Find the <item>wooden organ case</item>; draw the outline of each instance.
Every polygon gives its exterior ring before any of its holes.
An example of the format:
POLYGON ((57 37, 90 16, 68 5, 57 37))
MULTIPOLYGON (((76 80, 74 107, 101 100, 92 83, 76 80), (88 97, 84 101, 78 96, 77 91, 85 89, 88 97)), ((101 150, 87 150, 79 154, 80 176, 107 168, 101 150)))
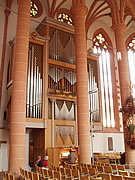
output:
MULTIPOLYGON (((26 116, 26 123, 30 123, 28 127, 26 126, 31 131, 30 135, 32 140, 31 142, 31 149, 35 148, 34 152, 34 158, 33 162, 34 164, 37 155, 42 155, 42 157, 47 153, 47 149, 51 148, 52 130, 52 115, 54 115, 54 148, 67 148, 74 147, 78 145, 77 137, 78 135, 77 124, 77 107, 76 100, 77 102, 76 83, 76 66, 74 36, 74 28, 66 24, 60 23, 53 19, 49 18, 45 18, 43 23, 36 28, 37 36, 30 38, 27 66, 27 83, 26 116), (47 127, 44 129, 45 118, 47 122, 47 127), (55 99, 54 105, 53 107, 51 99, 55 99), (46 44, 45 39, 47 36, 49 40, 46 44), (38 154, 35 152, 38 148, 38 154), (36 122, 39 125, 35 126, 36 122), (37 136, 33 135, 37 133, 37 136), (47 90, 45 94, 45 89, 47 90), (52 112, 52 107, 54 108, 52 112)), ((88 58, 88 74, 89 80, 88 85, 90 117, 91 117, 90 121, 93 122, 100 123, 100 107, 99 94, 100 90, 99 87, 98 68, 97 57, 90 56, 88 58)), ((13 57, 11 58, 12 62, 10 67, 13 68, 13 57)), ((10 86, 12 86, 12 75, 11 73, 10 86)), ((11 68, 9 72, 12 72, 11 68)), ((12 92, 10 92, 11 97, 12 92)), ((32 164, 32 158, 31 161, 32 164)))

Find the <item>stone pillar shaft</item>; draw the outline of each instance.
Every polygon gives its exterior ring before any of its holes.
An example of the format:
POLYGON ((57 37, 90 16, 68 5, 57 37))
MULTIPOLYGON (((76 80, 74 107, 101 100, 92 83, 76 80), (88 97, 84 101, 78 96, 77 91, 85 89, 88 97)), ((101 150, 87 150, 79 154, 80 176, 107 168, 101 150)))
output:
MULTIPOLYGON (((124 30, 125 32, 126 27, 124 23, 121 23, 113 25, 113 27, 112 27, 115 33, 116 45, 117 50, 120 52, 121 52, 122 58, 122 60, 118 62, 119 73, 120 87, 121 95, 121 99, 122 107, 124 107, 126 103, 126 101, 129 95, 129 88, 130 82, 129 78, 128 61, 127 51, 125 43, 124 34, 124 30)), ((127 155, 127 150, 128 148, 126 142, 125 143, 125 148, 126 154, 125 152, 126 158, 126 163, 129 163, 128 156, 129 152, 127 155)), ((126 135, 125 132, 124 130, 124 132, 124 140, 126 135)), ((123 120, 125 120, 124 118, 124 114, 123 116, 123 120)))
POLYGON ((25 148, 25 127, 26 107, 26 92, 27 72, 28 48, 29 38, 30 13, 30 0, 19 0, 18 3, 18 17, 17 21, 16 40, 15 58, 14 62, 13 83, 12 93, 11 106, 11 112, 10 133, 10 157, 9 170, 13 173, 17 175, 19 174, 19 167, 24 168, 25 148))
POLYGON ((75 101, 74 105, 75 103, 75 115, 76 129, 76 145, 78 148, 78 125, 77 112, 77 102, 75 101))
POLYGON ((125 24, 124 23, 120 23, 113 26, 113 28, 115 33, 116 45, 117 50, 121 52, 122 58, 122 60, 118 62, 119 72, 120 86, 121 94, 122 108, 126 103, 126 101, 129 95, 129 84, 130 86, 129 75, 128 65, 127 52, 125 42, 124 36, 124 32, 126 28, 125 24))
POLYGON ((78 131, 79 147, 78 145, 79 151, 79 162, 82 163, 86 163, 90 164, 91 160, 90 151, 90 122, 89 113, 88 94, 88 81, 87 62, 86 43, 85 21, 85 16, 87 12, 87 8, 85 5, 85 1, 77 0, 73 0, 73 2, 71 10, 73 17, 75 29, 75 42, 76 62, 76 66, 77 86, 77 109, 78 127, 78 131))

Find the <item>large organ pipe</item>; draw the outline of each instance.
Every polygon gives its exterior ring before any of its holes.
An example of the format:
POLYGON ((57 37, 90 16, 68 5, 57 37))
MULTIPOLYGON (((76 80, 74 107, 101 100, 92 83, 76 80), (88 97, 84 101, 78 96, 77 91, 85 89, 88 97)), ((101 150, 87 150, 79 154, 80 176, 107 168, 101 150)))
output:
POLYGON ((92 68, 91 64, 88 65, 89 71, 88 70, 89 74, 88 72, 89 82, 89 87, 88 85, 89 89, 89 101, 90 115, 91 121, 98 121, 99 117, 99 106, 98 93, 98 89, 95 76, 94 75, 93 66, 92 68))
POLYGON ((33 95, 33 116, 35 119, 36 115, 36 56, 34 59, 34 88, 33 92, 34 90, 33 95))
POLYGON ((28 68, 27 73, 27 102, 26 113, 26 117, 29 117, 30 115, 29 105, 30 101, 30 68, 31 54, 31 50, 29 50, 29 54, 28 58, 29 56, 28 61, 28 66, 27 70, 28 68))
POLYGON ((31 70, 30 83, 30 117, 33 117, 33 64, 34 52, 34 48, 32 45, 32 52, 31 65, 31 70))
POLYGON ((38 89, 38 118, 40 118, 40 74, 38 72, 38 84, 39 82, 38 89))
POLYGON ((36 78, 37 82, 36 91, 36 116, 38 119, 38 110, 39 112, 38 105, 38 95, 39 91, 38 86, 39 86, 39 82, 38 79, 39 81, 38 75, 39 77, 38 67, 37 65, 37 71, 36 75, 37 73, 36 78))
POLYGON ((38 58, 34 57, 34 46, 32 46, 32 47, 29 51, 28 65, 27 78, 27 98, 26 113, 26 117, 37 118, 41 118, 42 116, 42 81, 41 74, 39 70, 39 66, 37 64, 37 59, 38 58))
POLYGON ((42 79, 40 77, 40 118, 42 118, 42 79))

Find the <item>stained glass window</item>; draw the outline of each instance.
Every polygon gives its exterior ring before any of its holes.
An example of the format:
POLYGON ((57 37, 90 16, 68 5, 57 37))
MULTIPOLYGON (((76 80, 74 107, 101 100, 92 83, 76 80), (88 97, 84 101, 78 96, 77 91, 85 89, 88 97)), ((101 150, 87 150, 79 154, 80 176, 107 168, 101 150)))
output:
POLYGON ((94 46, 96 46, 98 48, 103 49, 107 49, 108 47, 108 43, 107 42, 101 33, 98 33, 95 37, 93 41, 94 42, 94 46))
POLYGON ((38 13, 38 7, 35 2, 31 1, 31 5, 30 14, 31 17, 35 17, 38 13))
POLYGON ((128 49, 131 50, 135 50, 135 37, 133 37, 129 43, 128 45, 128 49))
POLYGON ((101 96, 102 115, 103 122, 103 126, 106 127, 115 127, 114 112, 113 101, 112 84, 111 67, 110 54, 108 50, 108 44, 104 36, 100 33, 98 33, 94 38, 93 42, 94 46, 94 53, 96 54, 100 54, 99 59, 99 66, 100 78, 101 96))
POLYGON ((64 13, 60 13, 57 18, 59 20, 57 21, 68 23, 66 24, 73 25, 73 23, 72 19, 68 14, 64 13))

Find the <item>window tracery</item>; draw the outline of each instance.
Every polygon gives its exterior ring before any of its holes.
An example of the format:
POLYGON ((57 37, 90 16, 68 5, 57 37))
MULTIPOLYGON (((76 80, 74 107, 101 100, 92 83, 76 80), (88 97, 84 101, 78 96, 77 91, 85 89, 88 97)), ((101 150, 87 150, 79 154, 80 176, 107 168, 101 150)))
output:
POLYGON ((95 37, 93 41, 94 42, 94 46, 98 47, 96 48, 104 49, 104 50, 108 49, 108 43, 107 42, 101 33, 98 33, 95 37))
POLYGON ((128 50, 134 50, 135 52, 135 37, 133 37, 130 41, 128 45, 128 50))
POLYGON ((73 20, 72 19, 68 14, 64 13, 60 13, 57 18, 58 20, 58 21, 67 23, 68 24, 72 26, 73 24, 73 20))
POLYGON ((35 2, 31 1, 31 5, 30 14, 31 17, 35 17, 38 13, 39 10, 37 4, 35 2))

